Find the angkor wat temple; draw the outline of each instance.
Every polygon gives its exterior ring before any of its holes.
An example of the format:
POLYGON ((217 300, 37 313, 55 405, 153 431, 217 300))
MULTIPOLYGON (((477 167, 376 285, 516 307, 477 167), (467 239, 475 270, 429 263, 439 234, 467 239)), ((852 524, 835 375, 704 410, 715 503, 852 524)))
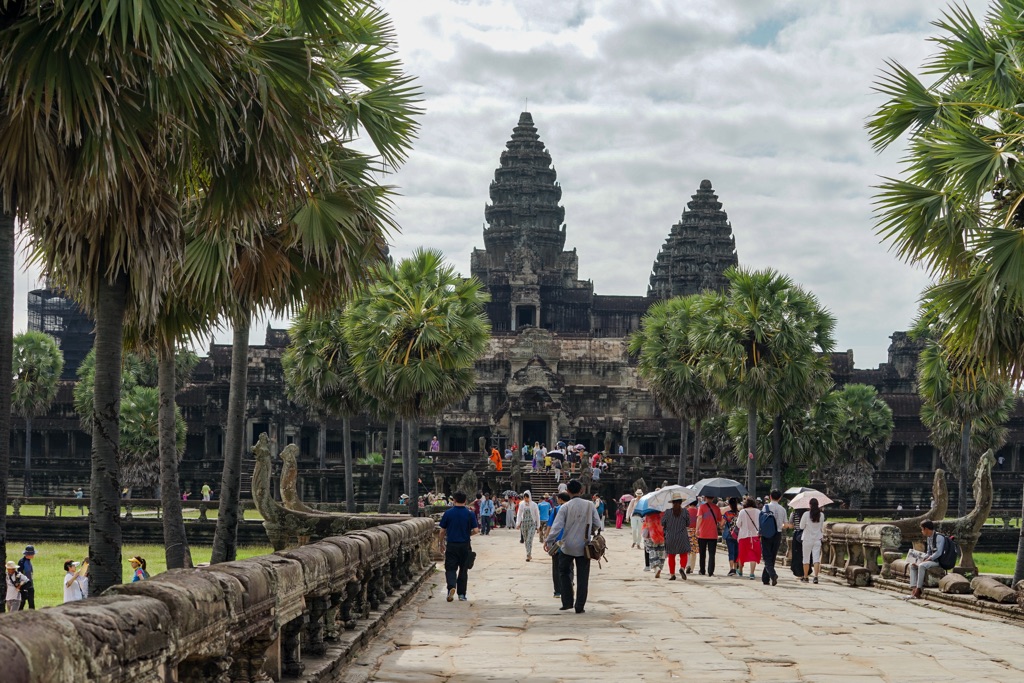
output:
MULTIPOLYGON (((444 452, 477 451, 481 439, 490 445, 571 439, 592 448, 623 447, 626 454, 669 466, 669 457, 680 452, 679 421, 661 408, 639 379, 626 342, 649 306, 659 299, 725 287, 724 270, 739 262, 731 226, 710 181, 702 180, 654 259, 646 296, 596 295, 593 282, 579 280, 577 250, 567 250, 562 193, 550 156, 528 112, 522 114, 500 157, 485 210, 484 248, 471 253, 471 274, 484 282, 491 298, 487 306, 493 334, 487 354, 477 364, 477 388, 468 398, 421 426, 421 448, 436 434, 444 452)), ((892 445, 879 472, 870 502, 875 505, 926 505, 938 456, 919 418, 920 401, 914 388, 918 348, 901 332, 895 332, 889 350, 889 361, 872 370, 855 369, 852 351, 832 355, 836 385, 854 382, 874 385, 893 409, 896 425, 892 445)), ((285 398, 280 356, 287 343, 287 331, 268 328, 265 345, 250 347, 247 435, 251 442, 266 430, 277 447, 297 442, 308 470, 314 470, 322 454, 332 468, 341 465, 341 421, 318 422, 285 398)), ((196 492, 204 480, 218 483, 222 464, 231 346, 213 344, 178 399, 188 426, 186 450, 181 468, 183 486, 196 492)), ((72 402, 72 381, 65 381, 50 414, 33 422, 34 491, 62 495, 88 480, 90 437, 80 430, 72 402)), ((1019 506, 1024 459, 1024 411, 1019 407, 1012 415, 1003 471, 996 471, 997 507, 1019 506)), ((384 425, 353 421, 353 446, 356 457, 379 450, 384 425)), ((337 500, 342 477, 340 467, 325 474, 311 471, 306 486, 310 496, 326 491, 328 500, 337 500)), ((24 433, 15 419, 11 473, 19 479, 24 433)), ((370 495, 381 483, 366 469, 359 489, 370 495)), ((45 291, 30 294, 42 302, 45 291)))

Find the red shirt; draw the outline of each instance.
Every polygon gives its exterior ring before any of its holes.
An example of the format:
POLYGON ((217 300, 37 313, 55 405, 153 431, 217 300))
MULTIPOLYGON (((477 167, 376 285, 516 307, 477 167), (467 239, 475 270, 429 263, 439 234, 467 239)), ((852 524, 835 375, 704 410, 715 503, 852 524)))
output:
POLYGON ((703 503, 698 507, 697 514, 698 519, 697 526, 697 537, 704 539, 713 539, 718 537, 719 533, 719 522, 722 518, 722 514, 717 505, 703 503))

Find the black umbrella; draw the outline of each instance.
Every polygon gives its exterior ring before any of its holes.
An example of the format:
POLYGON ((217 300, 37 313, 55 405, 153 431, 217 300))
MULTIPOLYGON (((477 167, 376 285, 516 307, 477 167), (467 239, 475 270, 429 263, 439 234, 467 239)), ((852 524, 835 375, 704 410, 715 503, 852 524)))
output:
POLYGON ((747 491, 744 486, 737 481, 725 478, 716 477, 699 480, 692 488, 697 496, 721 498, 740 497, 746 495, 747 491))

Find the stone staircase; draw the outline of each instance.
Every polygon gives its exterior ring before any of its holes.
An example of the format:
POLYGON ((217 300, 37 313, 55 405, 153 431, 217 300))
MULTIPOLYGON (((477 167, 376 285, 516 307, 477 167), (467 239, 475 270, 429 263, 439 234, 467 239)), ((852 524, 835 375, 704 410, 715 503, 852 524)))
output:
MULTIPOLYGON (((541 472, 530 473, 529 478, 530 489, 535 498, 547 494, 554 494, 558 489, 558 485, 555 481, 555 477, 553 472, 541 472)), ((562 481, 565 482, 566 478, 563 476, 562 481)))

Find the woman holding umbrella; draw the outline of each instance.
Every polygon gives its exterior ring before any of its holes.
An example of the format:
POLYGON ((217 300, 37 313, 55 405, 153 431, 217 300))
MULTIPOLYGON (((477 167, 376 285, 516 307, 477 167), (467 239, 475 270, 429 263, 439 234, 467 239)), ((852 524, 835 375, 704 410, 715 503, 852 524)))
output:
POLYGON ((799 528, 803 531, 802 538, 802 546, 804 568, 801 582, 808 583, 809 570, 812 563, 814 570, 813 584, 817 584, 820 571, 821 549, 825 517, 820 509, 818 497, 812 497, 809 501, 809 509, 801 518, 799 528))

